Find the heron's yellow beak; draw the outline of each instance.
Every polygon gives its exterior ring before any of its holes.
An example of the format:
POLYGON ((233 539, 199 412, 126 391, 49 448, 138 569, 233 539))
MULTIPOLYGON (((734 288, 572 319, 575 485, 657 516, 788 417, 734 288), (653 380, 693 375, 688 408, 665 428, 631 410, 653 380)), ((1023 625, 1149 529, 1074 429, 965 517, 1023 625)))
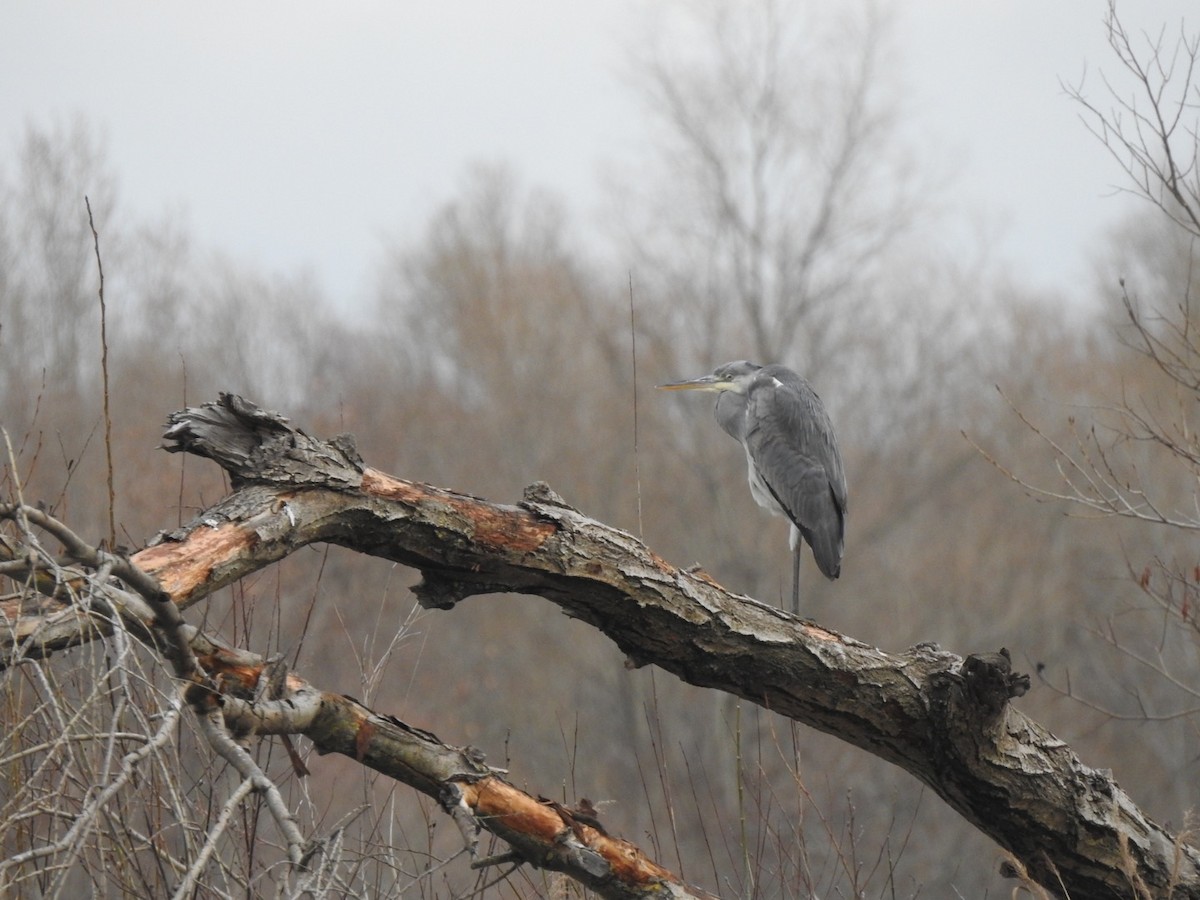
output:
POLYGON ((698 378, 657 385, 658 390, 695 390, 718 391, 723 390, 728 386, 728 382, 719 381, 712 375, 706 375, 698 378))

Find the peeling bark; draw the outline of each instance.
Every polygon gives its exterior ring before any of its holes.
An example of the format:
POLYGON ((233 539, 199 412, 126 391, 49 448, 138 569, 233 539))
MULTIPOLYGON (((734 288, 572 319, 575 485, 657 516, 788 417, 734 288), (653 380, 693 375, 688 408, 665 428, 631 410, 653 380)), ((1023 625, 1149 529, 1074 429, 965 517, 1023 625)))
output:
MULTIPOLYGON (((347 437, 318 442, 242 399, 223 394, 220 402, 172 415, 165 447, 211 457, 229 472, 238 490, 185 527, 132 556, 182 608, 311 542, 328 541, 417 568, 424 577, 415 590, 423 605, 448 609, 472 594, 508 591, 540 595, 608 635, 636 666, 652 663, 695 685, 722 690, 839 737, 909 771, 1014 857, 1029 876, 1052 892, 1077 898, 1200 897, 1200 853, 1144 816, 1107 771, 1086 767, 1066 745, 1009 703, 1028 688, 1028 678, 1012 674, 1007 652, 962 657, 927 644, 892 655, 749 598, 728 593, 703 573, 676 569, 631 536, 574 511, 544 486, 533 486, 518 505, 503 505, 386 475, 363 464, 347 437)), ((40 653, 87 638, 78 634, 40 642, 28 623, 17 624, 40 653)), ((460 782, 462 802, 484 803, 483 780, 460 782)), ((518 847, 523 833, 538 831, 540 809, 505 838, 518 847)), ((13 641, 0 635, 0 654, 12 655, 13 641)))
MULTIPOLYGON (((243 733, 301 734, 310 739, 321 754, 337 752, 411 786, 435 799, 459 824, 474 856, 475 834, 482 827, 508 842, 515 852, 505 858, 568 874, 602 896, 619 900, 649 896, 675 898, 708 897, 684 885, 676 875, 652 861, 632 843, 608 836, 602 829, 583 824, 557 804, 534 797, 508 783, 500 773, 484 764, 483 754, 473 748, 457 748, 444 743, 434 735, 389 716, 377 714, 353 698, 316 689, 294 674, 288 676, 285 700, 261 702, 227 696, 223 701, 227 722, 243 733)), ((244 658, 227 664, 214 657, 209 659, 210 670, 240 684, 239 693, 251 695, 264 667, 261 659, 248 664, 244 658)))

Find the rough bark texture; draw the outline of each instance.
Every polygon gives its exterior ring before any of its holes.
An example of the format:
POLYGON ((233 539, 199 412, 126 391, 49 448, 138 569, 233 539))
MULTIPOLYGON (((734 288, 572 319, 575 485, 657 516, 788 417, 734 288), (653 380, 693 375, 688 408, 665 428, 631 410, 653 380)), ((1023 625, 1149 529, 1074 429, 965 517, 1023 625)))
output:
POLYGON ((1028 680, 1010 672, 1007 652, 960 657, 926 644, 892 655, 722 588, 704 574, 674 568, 632 537, 574 511, 544 486, 533 486, 517 506, 509 506, 395 478, 363 465, 348 437, 318 442, 239 398, 223 395, 220 402, 175 414, 166 433, 166 449, 208 455, 228 471, 239 490, 195 521, 132 557, 183 607, 313 541, 327 541, 418 568, 424 579, 416 589, 422 604, 445 608, 474 593, 509 591, 540 595, 610 636, 636 665, 653 663, 696 685, 726 691, 845 740, 908 770, 1018 860, 1030 877, 1055 893, 1076 898, 1200 897, 1200 858, 1195 849, 1146 818, 1106 771, 1089 768, 1061 741, 1009 704, 1027 688, 1028 680))
POLYGON ((255 700, 261 678, 271 678, 271 667, 259 656, 215 645, 199 635, 193 643, 205 671, 224 686, 222 696, 212 699, 221 705, 230 728, 237 734, 301 734, 310 739, 320 753, 340 753, 433 797, 458 824, 474 857, 480 827, 507 841, 514 851, 495 864, 529 863, 541 868, 566 873, 607 899, 628 900, 650 896, 662 898, 698 898, 710 896, 690 889, 674 874, 653 862, 639 848, 577 818, 568 807, 532 796, 514 787, 487 765, 478 750, 450 746, 431 733, 369 709, 354 698, 318 689, 293 673, 285 675, 278 700, 255 700))

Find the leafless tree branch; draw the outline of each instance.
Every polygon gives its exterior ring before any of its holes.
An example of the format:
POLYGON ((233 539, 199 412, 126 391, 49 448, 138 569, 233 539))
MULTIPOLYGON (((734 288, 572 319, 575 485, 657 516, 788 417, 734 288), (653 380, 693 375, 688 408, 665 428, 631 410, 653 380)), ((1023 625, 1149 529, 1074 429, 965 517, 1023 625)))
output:
POLYGON ((1139 42, 1128 33, 1117 14, 1115 0, 1111 0, 1105 22, 1110 46, 1125 72, 1133 78, 1137 91, 1128 97, 1106 77, 1102 79, 1113 105, 1107 110, 1087 99, 1082 83, 1063 87, 1084 111, 1082 121, 1129 177, 1133 187, 1124 189, 1152 202, 1178 225, 1200 237, 1200 160, 1198 156, 1197 123, 1200 119, 1200 87, 1194 78, 1200 57, 1200 35, 1190 36, 1182 30, 1172 46, 1168 46, 1165 28, 1156 35, 1142 34, 1139 42))

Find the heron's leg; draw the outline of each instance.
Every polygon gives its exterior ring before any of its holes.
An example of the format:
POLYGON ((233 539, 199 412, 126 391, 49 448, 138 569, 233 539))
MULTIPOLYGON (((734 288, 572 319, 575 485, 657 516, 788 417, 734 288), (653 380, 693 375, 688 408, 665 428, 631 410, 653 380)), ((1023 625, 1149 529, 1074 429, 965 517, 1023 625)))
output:
POLYGON ((792 611, 799 616, 800 608, 799 590, 800 562, 802 544, 797 543, 793 551, 793 579, 792 602, 792 611))

